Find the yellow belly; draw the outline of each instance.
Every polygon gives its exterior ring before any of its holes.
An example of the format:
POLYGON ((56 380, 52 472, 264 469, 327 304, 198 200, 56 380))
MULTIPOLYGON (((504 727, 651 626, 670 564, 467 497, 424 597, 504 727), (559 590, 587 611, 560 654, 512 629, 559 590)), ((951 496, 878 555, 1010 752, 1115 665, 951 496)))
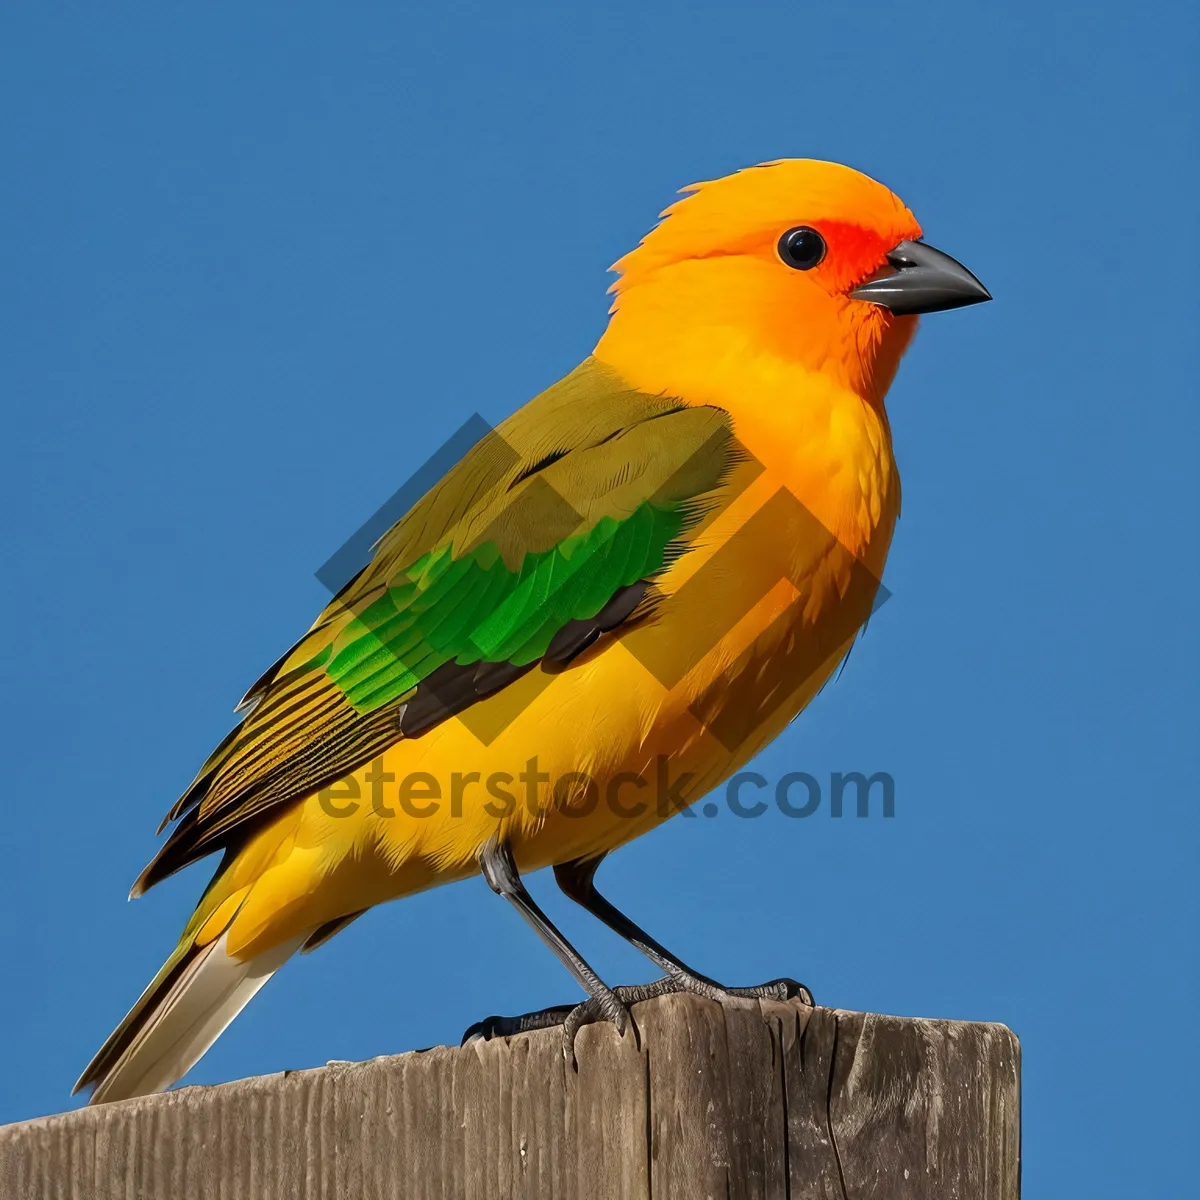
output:
POLYGON ((508 839, 523 872, 611 850, 658 824, 726 779, 779 733, 829 678, 869 613, 895 515, 889 510, 856 556, 770 471, 761 471, 735 504, 705 530, 701 542, 660 581, 665 598, 656 615, 555 676, 536 669, 504 691, 413 740, 404 740, 327 790, 301 800, 246 844, 210 899, 225 902, 207 926, 214 936, 239 904, 227 944, 234 954, 256 953, 343 915, 474 873, 478 849, 491 837, 508 839))

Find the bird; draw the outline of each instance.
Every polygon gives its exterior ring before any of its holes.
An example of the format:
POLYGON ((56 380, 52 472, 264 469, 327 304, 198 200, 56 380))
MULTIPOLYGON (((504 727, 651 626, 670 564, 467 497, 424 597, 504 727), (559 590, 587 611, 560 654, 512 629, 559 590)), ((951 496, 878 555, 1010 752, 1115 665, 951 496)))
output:
MULTIPOLYGON (((913 213, 886 185, 839 163, 797 158, 762 163, 683 189, 640 243, 616 263, 608 326, 580 365, 485 434, 376 542, 368 562, 339 589, 308 631, 253 684, 237 708, 241 720, 207 758, 158 831, 172 830, 132 888, 131 898, 202 857, 222 856, 172 954, 78 1079, 95 1104, 167 1090, 193 1066, 253 995, 291 955, 316 949, 373 906, 481 873, 561 960, 587 994, 580 1004, 533 1014, 523 1028, 608 1020, 623 1034, 633 999, 669 989, 720 997, 728 991, 672 954, 599 892, 594 878, 604 856, 706 795, 777 737, 834 674, 872 613, 900 508, 900 484, 884 400, 920 316, 992 299, 965 266, 927 243, 913 213), (641 989, 608 987, 531 897, 523 877, 549 866, 561 890, 643 952, 664 974, 641 989)), ((506 1018, 491 1018, 476 1033, 504 1032, 506 1018)))

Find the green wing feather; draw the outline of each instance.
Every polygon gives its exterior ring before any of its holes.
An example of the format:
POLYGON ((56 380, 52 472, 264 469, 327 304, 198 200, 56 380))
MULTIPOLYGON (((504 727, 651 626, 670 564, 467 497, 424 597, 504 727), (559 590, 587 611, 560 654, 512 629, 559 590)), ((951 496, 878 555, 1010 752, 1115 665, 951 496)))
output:
POLYGON ((658 508, 645 501, 623 521, 605 515, 592 528, 542 552, 528 552, 517 571, 508 569, 490 542, 455 560, 449 545, 429 553, 407 570, 341 632, 322 668, 358 712, 365 714, 403 697, 445 663, 506 662, 522 666, 542 658, 555 634, 569 621, 594 617, 619 589, 656 573, 664 565, 666 548, 683 530, 687 515, 682 508, 658 508))
POLYGON ((590 359, 486 436, 378 542, 370 563, 333 599, 306 636, 253 686, 241 706, 247 716, 216 749, 163 823, 181 822, 136 883, 135 894, 197 858, 239 840, 258 819, 279 804, 313 792, 360 766, 400 738, 402 710, 431 680, 493 664, 505 664, 508 679, 537 665, 564 626, 596 617, 622 589, 652 579, 685 550, 701 518, 719 502, 721 485, 738 457, 726 412, 633 392, 612 371, 590 359))

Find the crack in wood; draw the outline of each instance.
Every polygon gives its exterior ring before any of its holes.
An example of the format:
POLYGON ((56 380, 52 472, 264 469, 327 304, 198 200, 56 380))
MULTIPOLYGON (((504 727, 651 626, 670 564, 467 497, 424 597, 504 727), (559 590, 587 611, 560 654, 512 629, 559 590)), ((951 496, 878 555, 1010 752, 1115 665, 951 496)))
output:
POLYGON ((669 996, 636 1005, 639 1045, 600 1024, 579 1031, 577 1071, 568 1069, 556 1028, 487 1042, 270 1076, 85 1109, 0 1129, 0 1196, 103 1200, 142 1196, 165 1200, 325 1200, 352 1194, 356 1200, 457 1200, 461 1197, 514 1200, 682 1200, 725 1195, 732 1200, 942 1200, 1018 1200, 1020 1175, 1020 1045, 1004 1026, 872 1016, 805 1006, 796 1001, 722 1004, 689 996, 669 996), (937 1136, 927 1136, 936 1096, 937 1136))

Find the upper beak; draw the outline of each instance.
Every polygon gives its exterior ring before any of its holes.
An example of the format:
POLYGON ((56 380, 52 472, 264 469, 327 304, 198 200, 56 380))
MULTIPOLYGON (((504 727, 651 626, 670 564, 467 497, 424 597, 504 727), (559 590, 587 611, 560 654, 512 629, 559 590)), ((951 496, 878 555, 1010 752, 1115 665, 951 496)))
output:
POLYGON ((889 267, 850 292, 851 297, 884 306, 896 314, 919 314, 945 310, 991 300, 991 294, 970 271, 950 256, 922 242, 904 240, 886 255, 889 267))

